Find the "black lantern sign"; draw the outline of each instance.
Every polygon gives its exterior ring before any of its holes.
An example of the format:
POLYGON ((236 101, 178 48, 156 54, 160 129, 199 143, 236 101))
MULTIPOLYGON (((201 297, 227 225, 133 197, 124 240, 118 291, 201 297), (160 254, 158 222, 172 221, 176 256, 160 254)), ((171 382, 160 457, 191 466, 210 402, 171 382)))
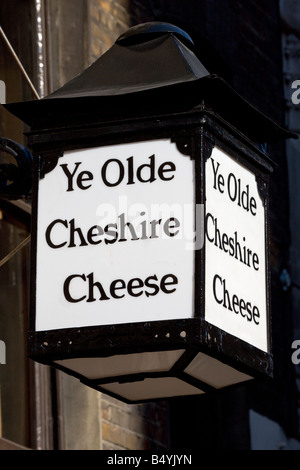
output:
POLYGON ((260 146, 274 139, 287 138, 289 134, 248 104, 222 79, 209 73, 194 54, 192 40, 185 32, 170 24, 148 23, 131 29, 117 40, 111 49, 81 74, 42 100, 5 106, 32 127, 28 137, 34 158, 31 318, 29 336, 29 354, 32 359, 53 366, 77 377, 87 385, 131 403, 177 396, 197 395, 233 385, 258 376, 272 377, 272 362, 269 297, 268 212, 268 183, 273 164, 260 146))

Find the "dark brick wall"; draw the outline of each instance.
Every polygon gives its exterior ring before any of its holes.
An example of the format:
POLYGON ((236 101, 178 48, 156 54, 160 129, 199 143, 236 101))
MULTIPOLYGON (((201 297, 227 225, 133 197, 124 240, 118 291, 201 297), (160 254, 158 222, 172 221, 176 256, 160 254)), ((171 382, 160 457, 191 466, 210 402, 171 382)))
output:
POLYGON ((103 394, 101 400, 101 408, 102 450, 156 450, 163 451, 169 448, 170 442, 168 428, 168 407, 166 402, 151 403, 139 405, 127 405, 113 398, 103 394))
MULTIPOLYGON (((268 116, 281 125, 284 121, 284 102, 282 76, 281 28, 279 14, 279 2, 275 0, 190 0, 186 2, 171 0, 131 0, 132 24, 154 20, 171 22, 185 29, 192 37, 195 43, 197 55, 210 72, 218 74, 228 81, 242 96, 268 116)), ((270 148, 271 157, 277 164, 271 182, 270 218, 271 222, 272 311, 273 323, 273 347, 275 366, 275 380, 269 384, 255 382, 252 387, 239 387, 233 394, 220 392, 217 397, 172 402, 173 417, 171 429, 173 441, 177 444, 189 443, 197 448, 217 447, 224 448, 247 448, 250 444, 247 428, 247 409, 252 408, 280 423, 288 433, 293 433, 296 416, 295 383, 291 366, 290 351, 292 332, 292 320, 290 299, 289 294, 283 291, 280 279, 281 272, 289 263, 288 254, 290 238, 289 233, 289 217, 288 188, 285 146, 283 142, 273 144, 270 148), (198 416, 198 434, 203 436, 202 442, 195 438, 194 434, 187 431, 196 420, 198 416), (219 410, 218 416, 214 412, 215 408, 219 410), (244 432, 236 432, 239 428, 244 432)))
MULTIPOLYGON (((223 77, 245 98, 279 123, 283 122, 284 114, 279 9, 278 0, 78 0, 52 1, 46 3, 51 20, 47 32, 48 48, 51 52, 49 62, 51 91, 68 80, 105 52, 130 25, 153 20, 173 22, 186 30, 194 39, 197 54, 209 71, 223 77)), ((295 411, 294 378, 292 374, 290 356, 291 334, 291 314, 289 294, 282 290, 280 275, 283 268, 288 266, 289 228, 288 186, 284 143, 278 143, 271 146, 271 155, 278 165, 271 180, 271 244, 273 339, 275 366, 275 380, 269 384, 255 382, 252 386, 240 386, 231 391, 225 390, 214 395, 195 398, 170 400, 169 403, 129 406, 103 395, 98 406, 99 419, 101 423, 101 442, 98 447, 105 449, 167 449, 170 445, 174 449, 246 449, 250 447, 249 409, 253 408, 281 424, 288 433, 294 431, 295 411)), ((5 17, 3 7, 0 14, 5 17)))
POLYGON ((95 60, 110 48, 120 34, 121 35, 130 25, 130 15, 128 9, 129 0, 92 0, 88 2, 89 11, 90 33, 89 43, 91 60, 95 60))
POLYGON ((190 0, 186 2, 171 0, 149 0, 145 2, 138 0, 131 0, 132 24, 146 21, 157 20, 173 22, 190 33, 196 43, 198 56, 211 72, 217 72, 225 78, 247 99, 278 121, 282 121, 282 106, 281 41, 279 31, 279 21, 278 2, 273 0, 221 0, 190 0))
MULTIPOLYGON (((101 401, 101 413, 99 417, 101 421, 101 449, 106 450, 120 449, 124 450, 167 449, 169 445, 168 418, 168 407, 166 402, 143 405, 128 405, 103 394, 101 401)), ((106 52, 120 35, 130 27, 131 23, 129 0, 88 0, 88 35, 87 39, 89 60, 91 63, 106 52)))

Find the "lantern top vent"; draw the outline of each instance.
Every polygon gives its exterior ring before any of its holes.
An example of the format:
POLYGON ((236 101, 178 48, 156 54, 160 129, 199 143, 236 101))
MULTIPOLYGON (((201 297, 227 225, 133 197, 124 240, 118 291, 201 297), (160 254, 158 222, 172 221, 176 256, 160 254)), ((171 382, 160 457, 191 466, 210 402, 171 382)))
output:
POLYGON ((246 101, 223 79, 210 73, 201 62, 194 52, 194 44, 190 36, 183 30, 172 24, 159 22, 151 22, 134 26, 120 36, 109 50, 82 72, 58 89, 40 100, 6 104, 8 110, 36 130, 110 121, 114 120, 157 115, 169 115, 173 113, 184 112, 205 107, 221 117, 255 142, 266 142, 296 136, 278 125, 246 101))
POLYGON ((175 36, 183 43, 189 48, 194 47, 194 43, 192 39, 185 31, 178 27, 174 25, 169 23, 159 22, 149 22, 134 26, 124 33, 116 40, 116 44, 124 45, 125 46, 143 43, 153 39, 156 37, 160 37, 167 34, 171 34, 175 36))
POLYGON ((119 37, 113 46, 103 55, 80 74, 60 88, 49 95, 45 99, 77 98, 88 97, 108 97, 140 92, 197 80, 209 75, 209 73, 190 48, 193 44, 188 35, 175 26, 164 24, 150 23, 150 27, 145 24, 130 28, 126 33, 119 37))

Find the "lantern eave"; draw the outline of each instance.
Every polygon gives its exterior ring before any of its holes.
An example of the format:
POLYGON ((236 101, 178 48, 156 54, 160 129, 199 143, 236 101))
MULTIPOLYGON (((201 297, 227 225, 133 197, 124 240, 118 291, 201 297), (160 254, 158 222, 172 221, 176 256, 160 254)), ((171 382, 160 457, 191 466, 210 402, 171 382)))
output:
POLYGON ((108 120, 121 120, 135 116, 139 117, 159 114, 163 116, 167 114, 191 110, 202 104, 211 109, 254 141, 265 142, 298 137, 273 121, 248 102, 223 79, 207 70, 194 52, 194 46, 190 37, 179 28, 167 23, 154 22, 140 25, 129 29, 125 34, 121 35, 110 49, 82 72, 62 86, 42 99, 20 103, 11 103, 4 105, 6 109, 19 118, 35 130, 67 126, 83 123, 104 122, 108 120))
POLYGON ((202 78, 165 85, 157 85, 152 88, 133 92, 128 90, 118 94, 105 94, 97 93, 81 95, 55 97, 25 102, 10 103, 3 105, 7 110, 30 126, 33 131, 73 126, 116 121, 138 117, 161 116, 196 110, 201 105, 211 110, 234 127, 238 129, 255 142, 265 142, 269 143, 290 138, 298 139, 298 136, 275 122, 249 103, 239 94, 223 79, 213 74, 202 78))

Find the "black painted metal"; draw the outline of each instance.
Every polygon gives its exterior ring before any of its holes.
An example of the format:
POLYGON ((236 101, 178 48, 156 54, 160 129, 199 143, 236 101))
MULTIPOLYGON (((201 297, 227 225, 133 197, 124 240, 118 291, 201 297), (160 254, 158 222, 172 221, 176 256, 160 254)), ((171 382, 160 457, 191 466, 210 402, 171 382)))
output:
POLYGON ((126 46, 140 44, 148 41, 154 38, 163 36, 169 33, 174 35, 189 47, 189 48, 194 47, 194 43, 191 37, 183 30, 177 26, 172 24, 161 22, 148 22, 141 24, 137 25, 131 28, 120 36, 116 41, 116 44, 120 44, 126 46))
POLYGON ((56 128, 67 123, 78 124, 104 121, 127 117, 180 112, 203 104, 212 109, 225 119, 261 145, 269 141, 296 136, 275 123, 251 105, 220 77, 209 73, 192 50, 192 40, 186 33, 175 26, 164 23, 149 23, 134 27, 121 36, 112 47, 89 67, 66 84, 43 99, 20 103, 12 103, 3 105, 10 111, 32 127, 38 129, 56 128))
MULTIPOLYGON (((272 377, 273 363, 271 349, 266 353, 206 322, 204 309, 205 275, 205 249, 195 251, 195 308, 194 319, 100 326, 48 331, 35 331, 34 323, 35 295, 35 272, 32 273, 33 281, 31 312, 32 318, 29 336, 29 354, 31 358, 46 364, 53 365, 53 361, 81 357, 105 357, 121 354, 168 350, 185 349, 190 357, 194 357, 199 350, 240 371, 253 376, 272 377)), ((117 122, 107 131, 107 127, 98 126, 83 128, 80 133, 71 128, 63 128, 51 133, 52 141, 44 134, 33 132, 28 135, 30 143, 35 150, 36 162, 35 176, 37 185, 39 177, 43 177, 46 171, 51 171, 62 157, 65 150, 107 145, 113 143, 141 141, 147 139, 169 138, 178 144, 178 148, 183 152, 183 158, 191 157, 195 162, 195 177, 196 203, 205 203, 205 161, 210 156, 213 146, 217 145, 249 169, 267 185, 269 174, 272 170, 271 161, 240 132, 219 120, 218 116, 202 107, 198 112, 178 114, 166 120, 144 118, 139 121, 139 126, 132 126, 129 122, 117 122)), ((152 374, 146 373, 137 375, 113 377, 90 381, 86 378, 59 365, 54 366, 78 378, 84 383, 98 390, 107 391, 101 387, 104 383, 140 380, 147 377, 161 377, 162 373, 152 374)), ((207 391, 211 388, 183 373, 183 364, 180 360, 165 376, 177 376, 207 391)), ((33 219, 33 232, 36 233, 36 214, 38 194, 34 190, 33 219)), ((33 247, 33 265, 35 262, 36 251, 33 247)), ((268 194, 267 188, 263 194, 267 202, 268 194)), ((271 321, 269 314, 269 326, 271 321)))
MULTIPOLYGON (((84 383, 100 391, 103 383, 142 380, 147 377, 161 377, 162 373, 135 374, 91 381, 52 361, 83 357, 107 357, 119 354, 185 349, 185 355, 163 376, 174 376, 200 388, 211 391, 212 387, 202 383, 184 373, 188 359, 192 360, 199 351, 251 376, 272 377, 273 367, 271 336, 271 314, 268 306, 268 323, 269 349, 266 353, 210 324, 205 319, 205 249, 195 250, 194 301, 194 316, 190 319, 88 327, 46 331, 35 331, 37 209, 38 205, 38 182, 63 159, 65 151, 130 142, 164 138, 176 142, 183 158, 192 158, 195 163, 195 199, 197 204, 205 204, 205 164, 214 146, 218 146, 255 174, 265 206, 266 216, 266 233, 269 234, 268 215, 268 193, 269 175, 273 169, 273 163, 261 147, 265 142, 293 136, 251 106, 220 78, 209 74, 191 50, 192 46, 189 36, 172 25, 148 24, 131 30, 120 37, 112 48, 88 69, 51 95, 39 101, 6 105, 9 110, 31 125, 32 130, 26 135, 34 156, 31 308, 29 339, 29 355, 34 360, 57 367, 79 378, 84 383), (162 67, 153 67, 154 62, 162 67)), ((270 275, 269 264, 269 239, 268 234, 266 238, 267 300, 269 304, 270 275)))
POLYGON ((28 197, 31 191, 32 179, 32 164, 33 158, 29 150, 20 144, 10 139, 0 137, 0 151, 8 154, 14 158, 16 163, 0 163, 0 196, 10 199, 18 199, 24 197, 28 197))

